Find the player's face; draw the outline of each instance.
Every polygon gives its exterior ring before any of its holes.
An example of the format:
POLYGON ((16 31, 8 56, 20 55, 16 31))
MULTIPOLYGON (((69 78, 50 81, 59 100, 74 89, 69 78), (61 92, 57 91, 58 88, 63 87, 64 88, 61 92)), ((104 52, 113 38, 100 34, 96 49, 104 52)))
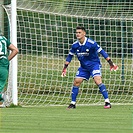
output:
POLYGON ((85 31, 81 29, 77 29, 76 32, 76 36, 78 40, 82 40, 85 36, 86 35, 85 31))

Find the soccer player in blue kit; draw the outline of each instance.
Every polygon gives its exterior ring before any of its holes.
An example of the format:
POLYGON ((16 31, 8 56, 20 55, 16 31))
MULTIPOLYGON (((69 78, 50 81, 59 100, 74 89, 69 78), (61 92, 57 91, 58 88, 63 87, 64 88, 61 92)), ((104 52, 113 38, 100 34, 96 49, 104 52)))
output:
POLYGON ((84 80, 89 80, 90 76, 93 77, 94 82, 95 82, 104 98, 105 102, 104 108, 106 109, 111 108, 111 106, 110 101, 108 97, 108 93, 106 89, 106 86, 102 83, 101 72, 101 65, 100 60, 98 54, 99 53, 106 59, 110 66, 110 70, 112 71, 112 70, 116 71, 118 68, 118 66, 114 64, 106 52, 93 40, 90 40, 92 39, 86 37, 86 31, 84 27, 80 26, 76 27, 76 33, 77 41, 73 43, 73 44, 67 57, 66 60, 62 73, 62 77, 66 76, 66 70, 73 57, 73 55, 76 55, 80 63, 80 67, 79 67, 75 77, 72 89, 71 96, 71 102, 69 106, 66 108, 71 109, 72 107, 72 109, 76 108, 76 100, 79 90, 80 85, 83 81, 84 80))

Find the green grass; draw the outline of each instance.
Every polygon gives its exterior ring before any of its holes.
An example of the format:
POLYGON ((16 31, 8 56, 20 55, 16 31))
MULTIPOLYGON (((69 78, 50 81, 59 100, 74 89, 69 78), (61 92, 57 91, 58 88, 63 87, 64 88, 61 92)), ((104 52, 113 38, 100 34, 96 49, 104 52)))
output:
POLYGON ((132 133, 133 131, 133 106, 120 106, 116 105, 114 106, 110 109, 103 109, 103 106, 78 106, 77 104, 77 108, 73 110, 66 110, 66 107, 62 106, 48 106, 39 108, 35 107, 31 108, 4 108, 0 109, 0 117, 1 121, 0 126, 0 132, 3 133, 105 133, 132 133))

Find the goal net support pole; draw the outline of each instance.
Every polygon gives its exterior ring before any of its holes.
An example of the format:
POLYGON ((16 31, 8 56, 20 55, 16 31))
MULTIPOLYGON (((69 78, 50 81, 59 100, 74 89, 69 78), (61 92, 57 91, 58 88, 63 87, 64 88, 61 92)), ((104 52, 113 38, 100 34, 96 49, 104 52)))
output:
MULTIPOLYGON (((12 101, 14 105, 17 105, 18 103, 18 98, 17 83, 17 56, 16 56, 12 59, 11 64, 12 73, 11 77, 12 75, 11 81, 12 79, 12 101)), ((16 7, 17 3, 16 5, 16 0, 12 0, 11 3, 11 43, 17 47, 17 23, 16 18, 17 14, 16 7)))

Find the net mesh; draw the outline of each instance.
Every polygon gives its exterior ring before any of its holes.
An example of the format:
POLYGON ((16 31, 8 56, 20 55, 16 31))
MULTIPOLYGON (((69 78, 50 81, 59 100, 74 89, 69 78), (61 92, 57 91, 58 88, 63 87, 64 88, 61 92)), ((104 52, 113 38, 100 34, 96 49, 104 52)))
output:
MULTIPOLYGON (((18 96, 19 104, 26 106, 62 105, 70 104, 71 98, 70 99, 71 89, 73 82, 79 63, 75 57, 73 59, 67 70, 67 75, 64 79, 61 76, 62 69, 64 65, 65 59, 73 42, 76 40, 75 35, 75 27, 82 24, 87 30, 87 36, 95 40, 109 55, 112 58, 113 62, 119 66, 119 70, 116 72, 110 72, 108 63, 100 56, 102 64, 102 76, 103 82, 106 86, 112 103, 131 104, 133 99, 133 53, 132 36, 133 24, 132 20, 133 16, 132 12, 133 10, 133 4, 131 0, 121 0, 116 2, 115 0, 84 0, 86 1, 78 0, 55 0, 17 0, 17 38, 19 51, 18 60, 18 96)), ((80 87, 80 91, 77 100, 77 104, 89 105, 90 104, 99 104, 103 103, 103 98, 94 82, 92 78, 88 82, 84 81, 80 87)), ((10 18, 10 5, 5 5, 5 10, 10 18)))

